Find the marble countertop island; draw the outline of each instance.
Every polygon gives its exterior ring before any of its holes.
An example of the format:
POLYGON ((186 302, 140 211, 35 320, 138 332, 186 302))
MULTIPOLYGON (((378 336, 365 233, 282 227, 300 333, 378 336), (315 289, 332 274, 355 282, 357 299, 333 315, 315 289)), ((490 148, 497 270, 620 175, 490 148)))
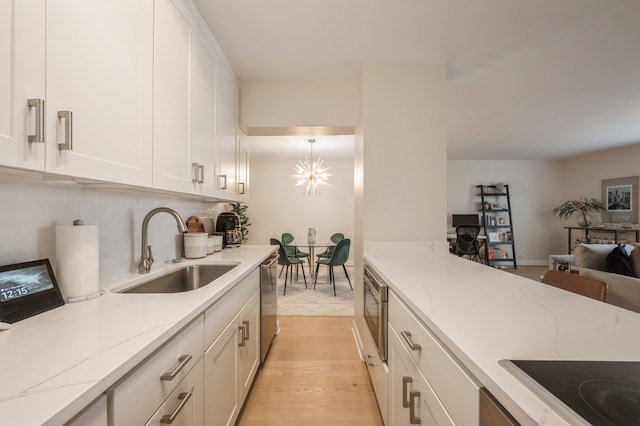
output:
POLYGON ((448 254, 445 246, 440 248, 437 243, 384 243, 365 243, 364 258, 389 285, 469 370, 522 424, 559 425, 571 424, 497 362, 506 359, 640 361, 640 314, 548 286, 535 281, 448 254))
POLYGON ((103 285, 104 294, 98 298, 69 304, 13 324, 10 330, 0 332, 0 423, 8 425, 58 425, 67 421, 163 344, 245 277, 273 252, 273 246, 243 246, 239 248, 229 248, 201 259, 173 264, 154 264, 149 275, 133 274, 103 285), (191 264, 203 263, 238 263, 237 267, 207 286, 188 292, 173 294, 120 294, 113 291, 139 283, 191 264))

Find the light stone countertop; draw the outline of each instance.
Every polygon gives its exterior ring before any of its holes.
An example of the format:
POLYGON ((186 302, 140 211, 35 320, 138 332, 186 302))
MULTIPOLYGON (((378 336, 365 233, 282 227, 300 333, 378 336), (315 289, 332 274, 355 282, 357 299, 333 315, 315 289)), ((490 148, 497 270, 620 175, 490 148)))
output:
POLYGON ((468 369, 522 424, 561 425, 570 424, 501 366, 497 362, 504 359, 640 361, 640 314, 557 289, 519 276, 450 255, 440 243, 396 242, 390 243, 373 242, 365 243, 364 258, 414 312, 449 348, 468 369))
POLYGON ((9 331, 0 331, 0 419, 0 423, 25 426, 46 424, 55 425, 64 423, 100 395, 124 375, 205 310, 253 270, 275 250, 273 246, 243 246, 239 248, 228 248, 202 259, 188 260, 178 263, 154 264, 149 275, 133 274, 102 285, 106 292, 98 298, 76 303, 71 303, 36 316, 14 323, 9 331), (205 287, 192 291, 174 294, 119 294, 112 291, 138 283, 188 265, 202 263, 240 263, 237 267, 205 287))

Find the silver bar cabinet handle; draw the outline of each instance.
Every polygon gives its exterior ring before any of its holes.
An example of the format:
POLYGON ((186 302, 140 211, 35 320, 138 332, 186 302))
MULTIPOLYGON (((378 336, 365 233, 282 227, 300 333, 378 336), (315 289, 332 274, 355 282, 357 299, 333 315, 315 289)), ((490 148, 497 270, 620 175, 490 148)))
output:
POLYGON ((45 104, 43 99, 28 99, 28 107, 30 111, 32 107, 35 108, 35 134, 28 134, 28 143, 45 143, 45 137, 44 139, 45 132, 44 128, 45 124, 45 112, 44 108, 45 104))
POLYGON ((408 387, 412 382, 412 378, 408 376, 403 376, 402 380, 403 382, 402 387, 403 385, 402 392, 402 404, 403 408, 408 408, 410 405, 410 401, 408 397, 408 387))
POLYGON ((416 416, 416 408, 415 401, 420 398, 420 392, 418 391, 411 391, 410 394, 410 402, 411 400, 410 407, 410 424, 418 424, 422 423, 420 417, 416 416))
POLYGON ((409 346, 410 350, 417 351, 421 350, 421 345, 413 342, 412 339, 412 335, 410 332, 406 331, 402 331, 401 334, 409 346))
POLYGON ((249 332, 250 322, 248 321, 242 321, 244 328, 245 326, 245 331, 244 336, 245 340, 249 340, 250 338, 249 332))
POLYGON ((194 163, 196 162, 192 163, 192 183, 198 183, 198 175, 199 167, 198 163, 194 163))
POLYGON ((220 189, 222 190, 226 190, 227 188, 227 176, 225 175, 221 175, 219 176, 220 182, 220 189))
POLYGON ((199 164, 198 167, 198 173, 199 177, 198 179, 198 183, 203 184, 204 184, 204 166, 203 164, 199 164))
POLYGON ((58 143, 58 150, 73 150, 73 128, 72 111, 58 111, 58 117, 59 121, 65 119, 64 138, 64 143, 58 143))
POLYGON ((173 413, 165 415, 161 418, 160 423, 163 424, 172 424, 179 414, 190 398, 192 394, 191 392, 183 392, 178 395, 178 398, 180 401, 179 405, 176 408, 173 413))
POLYGON ((243 347, 246 346, 245 341, 246 341, 245 334, 245 328, 243 324, 242 326, 238 326, 238 328, 242 336, 238 345, 239 347, 243 347))
POLYGON ((177 367, 171 372, 167 373, 165 373, 161 376, 161 380, 166 381, 170 381, 174 379, 178 374, 189 362, 192 358, 192 355, 188 354, 187 355, 183 355, 179 357, 179 363, 177 367))
POLYGON ((244 195, 245 193, 245 183, 243 182, 239 182, 238 185, 238 192, 240 195, 244 195))

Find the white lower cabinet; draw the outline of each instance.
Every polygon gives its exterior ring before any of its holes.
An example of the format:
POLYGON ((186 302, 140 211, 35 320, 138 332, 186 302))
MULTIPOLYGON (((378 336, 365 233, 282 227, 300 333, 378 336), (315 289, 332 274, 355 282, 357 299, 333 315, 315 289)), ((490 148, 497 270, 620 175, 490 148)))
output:
MULTIPOLYGON (((150 356, 107 391, 107 401, 103 413, 108 413, 108 425, 112 426, 173 424, 194 426, 209 425, 232 425, 236 420, 259 367, 260 357, 260 312, 259 269, 256 268, 161 348, 150 356)), ((93 423, 71 423, 81 425, 93 423)), ((98 425, 106 425, 107 423, 94 423, 98 425)))
POLYGON ((421 372, 413 361, 394 329, 390 326, 389 333, 389 358, 390 372, 388 385, 389 393, 389 406, 388 425, 406 425, 410 424, 433 425, 441 426, 454 424, 421 372))
POLYGON ((172 404, 168 400, 170 396, 180 385, 201 357, 204 349, 204 318, 200 316, 180 332, 168 343, 145 361, 112 389, 108 391, 109 401, 109 410, 114 425, 136 425, 145 424, 165 403, 172 404))
POLYGON ((189 426, 204 425, 203 412, 204 408, 203 369, 202 357, 169 396, 158 410, 153 416, 144 426, 151 426, 169 424, 176 426, 189 426))
POLYGON ((259 347, 260 342, 259 329, 259 290, 256 289, 250 299, 211 345, 205 353, 205 395, 207 403, 205 407, 205 419, 207 425, 231 425, 235 422, 258 369, 260 352, 259 347))
POLYGON ((394 292, 389 291, 389 370, 388 397, 390 425, 419 424, 411 421, 411 408, 416 417, 420 417, 422 425, 452 425, 477 426, 479 422, 479 382, 429 329, 400 299, 394 292))

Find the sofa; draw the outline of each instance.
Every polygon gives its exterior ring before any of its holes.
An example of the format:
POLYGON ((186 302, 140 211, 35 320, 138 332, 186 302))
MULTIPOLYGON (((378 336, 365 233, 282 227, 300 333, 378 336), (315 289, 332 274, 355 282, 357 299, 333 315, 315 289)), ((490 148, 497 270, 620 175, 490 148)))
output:
POLYGON ((629 256, 633 276, 629 276, 608 272, 607 257, 617 245, 613 244, 581 244, 575 247, 572 255, 549 255, 549 269, 566 269, 577 270, 579 275, 603 281, 607 284, 607 303, 640 313, 640 244, 624 244, 625 251, 629 256))

